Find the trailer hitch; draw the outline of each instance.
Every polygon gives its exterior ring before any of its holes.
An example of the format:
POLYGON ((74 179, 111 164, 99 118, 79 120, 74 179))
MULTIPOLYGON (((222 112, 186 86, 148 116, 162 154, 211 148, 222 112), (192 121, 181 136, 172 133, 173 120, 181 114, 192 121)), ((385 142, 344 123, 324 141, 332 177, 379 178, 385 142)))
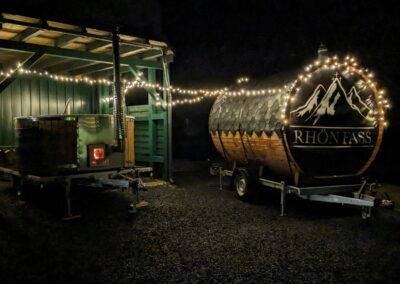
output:
POLYGON ((137 212, 138 208, 140 208, 148 206, 149 204, 148 202, 140 200, 140 192, 143 191, 148 191, 144 184, 142 179, 140 177, 139 172, 136 178, 128 177, 126 177, 130 182, 131 187, 133 195, 135 196, 134 200, 127 206, 127 217, 128 219, 132 219, 133 215, 137 212))
POLYGON ((374 191, 375 197, 375 201, 374 199, 375 205, 376 207, 380 207, 394 210, 395 205, 394 200, 393 202, 388 194, 388 193, 381 191, 376 191, 375 193, 374 191))
POLYGON ((148 191, 144 184, 143 180, 140 176, 140 171, 132 169, 130 171, 123 173, 119 172, 114 174, 109 175, 109 179, 122 182, 127 184, 129 186, 121 187, 122 190, 130 188, 134 197, 132 201, 128 204, 126 208, 127 218, 131 219, 135 212, 136 213, 138 208, 144 207, 149 205, 149 203, 145 201, 140 201, 140 192, 144 191, 148 191))

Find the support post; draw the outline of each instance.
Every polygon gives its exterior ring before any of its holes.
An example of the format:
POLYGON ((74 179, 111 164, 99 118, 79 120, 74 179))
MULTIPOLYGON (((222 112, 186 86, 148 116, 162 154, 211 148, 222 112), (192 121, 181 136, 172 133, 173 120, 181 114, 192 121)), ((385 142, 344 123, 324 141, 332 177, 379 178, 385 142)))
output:
MULTIPOLYGON (((156 153, 157 141, 157 131, 154 116, 156 101, 149 91, 148 96, 148 104, 149 108, 148 123, 148 130, 149 146, 149 150, 150 166, 154 168, 154 157, 156 153)), ((148 81, 153 84, 157 83, 156 82, 156 71, 155 69, 151 69, 149 68, 147 74, 148 72, 148 81)), ((156 90, 152 88, 151 91, 155 93, 157 91, 156 90)))
POLYGON ((172 95, 170 89, 170 84, 169 71, 167 57, 164 51, 162 58, 162 62, 164 75, 164 83, 166 88, 167 102, 167 107, 168 129, 168 155, 167 159, 168 171, 168 178, 170 183, 173 184, 174 182, 173 178, 172 163, 172 95))
POLYGON ((137 208, 136 206, 139 202, 139 195, 137 186, 138 185, 133 182, 130 183, 130 184, 132 191, 133 198, 131 203, 128 206, 128 216, 133 214, 137 212, 137 208))
POLYGON ((286 183, 282 181, 281 184, 281 215, 279 216, 285 216, 285 210, 286 196, 287 192, 286 183))
POLYGON ((360 188, 357 193, 357 198, 360 198, 363 193, 364 193, 367 182, 367 179, 364 179, 362 184, 360 188))
POLYGON ((68 218, 72 217, 71 204, 71 179, 68 177, 66 177, 65 182, 65 192, 66 196, 67 214, 67 218, 68 218))
POLYGON ((222 186, 222 174, 223 168, 221 167, 219 167, 219 189, 222 190, 223 189, 222 186))
POLYGON ((13 176, 13 185, 16 189, 17 187, 17 195, 19 199, 24 199, 26 196, 23 195, 26 194, 25 189, 24 191, 24 186, 25 178, 26 177, 22 176, 18 179, 13 176))
POLYGON ((66 221, 80 218, 80 215, 72 215, 71 195, 72 179, 72 177, 68 176, 66 176, 63 181, 65 189, 66 202, 67 210, 67 216, 63 218, 66 221))

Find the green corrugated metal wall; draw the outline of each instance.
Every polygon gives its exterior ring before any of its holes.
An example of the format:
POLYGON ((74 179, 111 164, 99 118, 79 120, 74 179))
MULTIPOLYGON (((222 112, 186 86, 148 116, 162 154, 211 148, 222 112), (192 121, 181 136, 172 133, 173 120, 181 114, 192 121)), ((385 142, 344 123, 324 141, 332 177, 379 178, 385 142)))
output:
POLYGON ((11 146, 15 144, 13 126, 13 118, 20 116, 55 114, 62 114, 65 108, 66 100, 70 97, 72 98, 71 105, 71 109, 72 113, 80 114, 101 113, 110 113, 110 107, 105 102, 104 98, 109 96, 109 87, 100 85, 92 86, 85 83, 77 83, 57 81, 44 77, 27 75, 19 77, 2 92, 0 94, 0 146, 11 146))
POLYGON ((166 165, 168 161, 167 136, 167 115, 166 111, 153 105, 142 105, 138 106, 127 106, 127 114, 135 117, 135 160, 138 162, 143 162, 152 166, 165 180, 167 177, 167 169, 166 165))

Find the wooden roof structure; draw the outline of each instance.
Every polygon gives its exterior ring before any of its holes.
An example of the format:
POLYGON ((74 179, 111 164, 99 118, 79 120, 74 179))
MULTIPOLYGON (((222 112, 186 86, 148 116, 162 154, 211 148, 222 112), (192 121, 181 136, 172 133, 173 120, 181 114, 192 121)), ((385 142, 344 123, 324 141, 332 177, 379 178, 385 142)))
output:
MULTIPOLYGON (((113 68, 112 59, 112 33, 107 31, 30 17, 1 13, 0 18, 0 69, 5 71, 16 67, 18 63, 22 63, 25 68, 33 68, 37 70, 45 70, 49 72, 62 75, 77 76, 103 77, 111 74, 113 68)), ((120 34, 120 46, 121 68, 122 72, 132 72, 132 67, 137 68, 143 67, 147 68, 162 69, 162 61, 171 62, 174 54, 171 48, 164 42, 140 38, 128 35, 120 34)))

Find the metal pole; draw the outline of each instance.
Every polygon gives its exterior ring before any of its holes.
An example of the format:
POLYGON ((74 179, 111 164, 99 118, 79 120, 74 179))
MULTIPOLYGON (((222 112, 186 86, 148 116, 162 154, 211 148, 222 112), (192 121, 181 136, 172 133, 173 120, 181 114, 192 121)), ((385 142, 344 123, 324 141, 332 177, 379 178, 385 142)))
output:
POLYGON ((65 192, 66 196, 67 214, 67 218, 70 217, 72 217, 71 206, 71 181, 70 177, 66 177, 65 180, 65 192))
POLYGON ((286 189, 286 184, 285 182, 281 182, 281 215, 279 216, 285 216, 285 209, 287 188, 286 189))
POLYGON ((120 41, 118 33, 120 28, 116 27, 113 31, 112 38, 113 55, 114 71, 114 86, 113 90, 114 94, 113 106, 113 110, 116 127, 116 137, 118 145, 118 151, 123 153, 124 149, 125 127, 125 104, 124 95, 121 90, 120 65, 119 42, 120 41))
POLYGON ((219 167, 219 189, 222 190, 223 189, 222 186, 222 171, 223 171, 222 167, 219 167))

